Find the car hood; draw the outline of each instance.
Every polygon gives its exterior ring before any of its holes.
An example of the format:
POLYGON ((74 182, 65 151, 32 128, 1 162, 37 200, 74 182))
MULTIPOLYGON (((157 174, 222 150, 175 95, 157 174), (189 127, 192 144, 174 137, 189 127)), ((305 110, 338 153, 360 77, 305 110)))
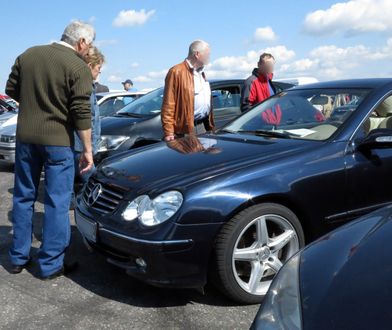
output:
POLYGON ((9 111, 9 112, 4 113, 0 115, 0 121, 4 123, 5 122, 11 119, 12 118, 16 117, 17 118, 18 113, 13 111, 9 111))
POLYGON ((198 137, 190 136, 167 143, 162 142, 154 145, 126 152, 104 160, 97 174, 103 180, 107 180, 128 190, 133 190, 141 188, 146 191, 153 188, 176 186, 178 189, 188 184, 208 178, 209 179, 222 173, 239 169, 244 167, 293 154, 302 152, 306 149, 311 149, 318 142, 286 139, 268 138, 246 136, 236 136, 228 134, 226 135, 206 135, 198 137))
POLYGON ((383 328, 391 322, 390 313, 390 307, 392 303, 392 206, 388 206, 349 224, 321 238, 303 251, 301 257, 300 276, 304 329, 354 329, 383 328))
POLYGON ((17 126, 18 125, 15 124, 6 126, 0 128, 0 135, 16 136, 16 128, 17 126))
POLYGON ((137 117, 117 116, 113 116, 111 117, 105 117, 101 119, 101 135, 121 135, 124 130, 128 130, 129 128, 130 127, 140 122, 142 122, 149 119, 151 117, 144 116, 146 117, 137 117))

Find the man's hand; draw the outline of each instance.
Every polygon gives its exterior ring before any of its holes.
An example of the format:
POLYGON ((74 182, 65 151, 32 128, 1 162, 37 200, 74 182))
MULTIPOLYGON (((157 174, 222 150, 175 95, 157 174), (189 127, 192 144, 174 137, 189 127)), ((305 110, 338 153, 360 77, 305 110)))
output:
POLYGON ((175 136, 173 135, 167 135, 169 136, 165 136, 164 139, 166 142, 172 141, 175 140, 175 136))
POLYGON ((82 152, 79 162, 79 167, 80 175, 82 175, 89 172, 93 167, 94 165, 92 152, 91 151, 87 152, 86 151, 82 152))
POLYGON ((86 129, 88 130, 79 130, 78 133, 79 136, 83 145, 83 151, 80 158, 79 163, 79 167, 80 175, 82 175, 88 172, 94 167, 92 151, 91 136, 91 129, 86 129))

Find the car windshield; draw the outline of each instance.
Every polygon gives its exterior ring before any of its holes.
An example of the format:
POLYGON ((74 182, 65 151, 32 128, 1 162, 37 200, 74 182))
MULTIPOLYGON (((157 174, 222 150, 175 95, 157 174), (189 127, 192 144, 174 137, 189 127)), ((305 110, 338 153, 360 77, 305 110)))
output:
POLYGON ((224 128, 225 131, 242 134, 250 134, 264 136, 270 136, 282 138, 294 138, 316 140, 326 140, 344 123, 357 108, 370 91, 369 89, 319 89, 297 90, 296 89, 280 93, 260 104, 224 128))
POLYGON ((10 101, 0 99, 0 110, 5 111, 15 111, 16 109, 16 108, 13 103, 11 99, 10 101))
POLYGON ((164 90, 163 88, 159 88, 137 99, 131 103, 126 106, 117 113, 120 114, 125 114, 146 115, 155 115, 160 113, 163 99, 163 94, 164 90))

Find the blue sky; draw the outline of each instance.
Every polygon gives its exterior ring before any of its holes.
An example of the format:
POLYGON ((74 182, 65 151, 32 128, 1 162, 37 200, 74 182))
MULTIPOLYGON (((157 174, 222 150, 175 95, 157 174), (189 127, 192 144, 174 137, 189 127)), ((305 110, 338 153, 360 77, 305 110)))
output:
POLYGON ((211 63, 206 69, 207 76, 211 78, 247 77, 263 51, 270 51, 277 59, 275 77, 280 78, 310 76, 323 80, 346 78, 392 76, 392 21, 388 15, 392 10, 392 0, 362 0, 340 1, 319 0, 275 1, 250 0, 246 1, 200 1, 193 2, 174 0, 161 1, 155 0, 112 1, 70 0, 61 2, 44 0, 30 1, 2 1, 3 46, 0 55, 1 60, 0 76, 4 86, 15 58, 27 48, 39 44, 46 44, 59 39, 66 25, 73 19, 88 21, 94 25, 97 33, 96 44, 103 52, 107 60, 99 80, 113 89, 122 89, 121 81, 130 77, 138 89, 162 86, 167 69, 184 59, 190 42, 195 39, 204 39, 211 44, 211 63))

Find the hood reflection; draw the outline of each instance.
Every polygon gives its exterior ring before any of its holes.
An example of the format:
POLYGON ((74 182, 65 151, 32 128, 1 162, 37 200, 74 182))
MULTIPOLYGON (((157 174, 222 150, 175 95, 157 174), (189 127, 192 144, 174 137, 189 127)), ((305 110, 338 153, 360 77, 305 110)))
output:
POLYGON ((199 138, 194 135, 189 135, 182 138, 176 139, 172 141, 168 141, 167 144, 168 147, 180 153, 185 154, 199 153, 218 154, 222 152, 222 149, 215 147, 217 140, 209 138, 199 138))

